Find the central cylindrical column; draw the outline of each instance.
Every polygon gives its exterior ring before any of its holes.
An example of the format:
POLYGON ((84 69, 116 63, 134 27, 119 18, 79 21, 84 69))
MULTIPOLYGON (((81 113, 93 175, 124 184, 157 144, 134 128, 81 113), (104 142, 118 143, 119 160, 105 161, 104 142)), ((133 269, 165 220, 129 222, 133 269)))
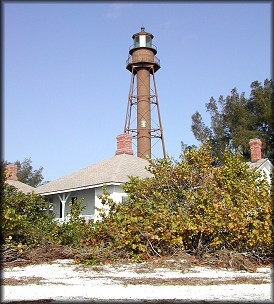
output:
POLYGON ((148 68, 138 68, 137 73, 137 128, 138 132, 137 137, 137 156, 143 158, 147 158, 145 157, 151 158, 151 120, 150 97, 150 72, 148 68))

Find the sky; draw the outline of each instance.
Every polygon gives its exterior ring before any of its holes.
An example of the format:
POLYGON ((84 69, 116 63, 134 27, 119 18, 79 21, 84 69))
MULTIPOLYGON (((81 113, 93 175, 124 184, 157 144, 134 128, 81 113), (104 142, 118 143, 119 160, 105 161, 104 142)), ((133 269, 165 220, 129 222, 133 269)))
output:
MULTIPOLYGON (((199 146, 191 130, 191 117, 196 111, 200 112, 206 124, 210 124, 210 118, 204 107, 211 97, 228 96, 233 88, 249 97, 251 83, 256 80, 263 83, 266 78, 271 79, 271 2, 122 2, 3 2, 3 86, 4 140, 3 159, 9 162, 22 161, 26 158, 31 158, 34 170, 42 166, 44 181, 51 181, 114 155, 116 150, 116 135, 123 133, 126 114, 131 73, 126 69, 129 47, 133 44, 132 35, 140 31, 141 26, 154 35, 153 44, 156 45, 161 66, 155 75, 164 137, 167 154, 174 159, 179 159, 182 143, 199 146)), ((163 157, 161 142, 157 142, 152 150, 153 157, 163 157)))

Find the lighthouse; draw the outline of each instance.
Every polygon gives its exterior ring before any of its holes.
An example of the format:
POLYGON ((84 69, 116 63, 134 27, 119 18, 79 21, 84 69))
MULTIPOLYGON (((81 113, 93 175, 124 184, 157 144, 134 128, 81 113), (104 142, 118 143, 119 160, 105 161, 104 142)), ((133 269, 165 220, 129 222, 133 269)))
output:
POLYGON ((160 69, 160 60, 155 56, 157 53, 157 48, 153 44, 153 40, 154 36, 150 33, 146 32, 144 27, 141 27, 141 31, 132 35, 133 44, 129 49, 129 54, 126 63, 126 68, 131 74, 130 87, 128 97, 128 102, 124 129, 124 133, 130 134, 137 142, 137 156, 145 159, 152 158, 152 147, 157 143, 151 142, 156 138, 156 142, 161 141, 162 145, 163 157, 166 158, 166 153, 165 149, 163 131, 158 100, 156 85, 155 73, 160 69))

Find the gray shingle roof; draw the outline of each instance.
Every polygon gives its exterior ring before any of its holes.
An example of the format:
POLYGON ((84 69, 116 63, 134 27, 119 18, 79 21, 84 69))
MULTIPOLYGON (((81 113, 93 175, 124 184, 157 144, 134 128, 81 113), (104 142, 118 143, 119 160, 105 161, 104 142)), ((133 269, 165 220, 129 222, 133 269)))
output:
POLYGON ((85 187, 93 187, 97 185, 101 185, 105 183, 124 183, 128 180, 128 176, 138 176, 142 178, 146 177, 150 177, 151 175, 145 168, 149 163, 148 161, 138 157, 132 155, 126 154, 120 154, 91 165, 78 171, 72 173, 68 175, 55 180, 36 188, 36 192, 41 194, 45 194, 63 192, 70 190, 77 189, 85 187))
POLYGON ((256 162, 247 162, 247 165, 252 169, 259 169, 262 165, 268 161, 268 159, 264 158, 261 159, 256 162))
POLYGON ((17 180, 8 180, 10 179, 6 180, 6 184, 7 183, 12 186, 14 186, 18 190, 26 194, 29 193, 33 192, 32 191, 36 193, 36 188, 30 186, 17 180))

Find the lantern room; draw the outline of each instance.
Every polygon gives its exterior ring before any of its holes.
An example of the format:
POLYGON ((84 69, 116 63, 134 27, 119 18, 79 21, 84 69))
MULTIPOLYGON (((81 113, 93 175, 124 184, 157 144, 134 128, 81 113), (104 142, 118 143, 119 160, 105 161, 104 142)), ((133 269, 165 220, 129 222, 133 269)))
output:
POLYGON ((154 54, 154 56, 157 52, 156 48, 152 43, 152 41, 154 37, 151 33, 145 32, 145 28, 143 27, 141 27, 141 31, 140 32, 135 34, 132 36, 134 43, 130 48, 129 54, 130 53, 132 56, 132 51, 137 48, 145 47, 146 48, 150 48, 153 50, 154 54))

